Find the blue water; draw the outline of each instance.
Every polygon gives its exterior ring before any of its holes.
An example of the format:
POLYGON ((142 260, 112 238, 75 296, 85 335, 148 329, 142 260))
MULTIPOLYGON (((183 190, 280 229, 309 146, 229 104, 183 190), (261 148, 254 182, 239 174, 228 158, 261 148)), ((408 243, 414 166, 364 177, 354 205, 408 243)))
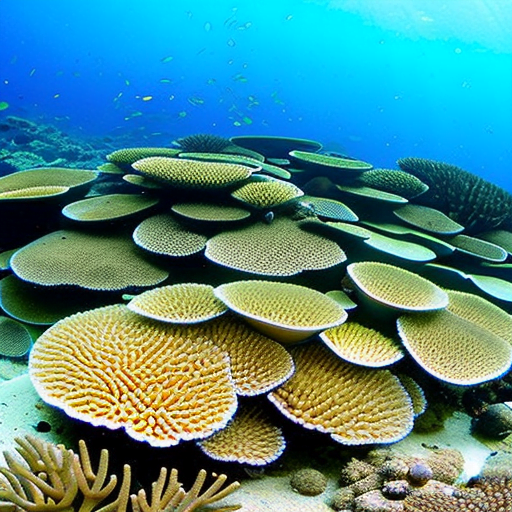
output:
POLYGON ((512 191, 512 30, 512 3, 508 0, 344 0, 330 1, 270 0, 248 1, 205 0, 199 1, 171 0, 124 1, 0 0, 0 100, 10 105, 0 116, 14 115, 52 124, 74 135, 111 137, 122 136, 134 144, 161 145, 190 133, 209 132, 225 136, 249 134, 286 135, 320 140, 327 148, 369 161, 377 167, 395 167, 396 158, 410 156, 430 158, 458 165, 512 191))

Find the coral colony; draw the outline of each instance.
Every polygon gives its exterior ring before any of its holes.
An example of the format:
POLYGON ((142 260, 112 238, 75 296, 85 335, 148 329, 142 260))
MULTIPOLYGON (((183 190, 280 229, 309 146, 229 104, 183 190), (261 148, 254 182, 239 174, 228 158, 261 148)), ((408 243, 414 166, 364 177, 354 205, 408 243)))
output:
MULTIPOLYGON (((510 261, 512 250, 512 196, 498 187, 454 165, 411 157, 398 160, 399 169, 376 169, 368 162, 322 153, 321 143, 303 139, 263 136, 224 138, 198 133, 178 140, 172 148, 135 147, 116 150, 96 170, 51 166, 14 171, 0 179, 0 207, 4 220, 0 243, 3 278, 0 282, 0 353, 11 358, 28 355, 29 378, 42 400, 89 425, 117 430, 154 447, 169 447, 192 441, 210 459, 256 467, 269 465, 285 452, 287 432, 312 431, 333 445, 374 447, 399 441, 408 435, 444 386, 458 390, 457 406, 477 418, 492 404, 512 395, 508 372, 512 363, 512 291, 510 261), (46 329, 31 346, 34 324, 46 329), (489 393, 476 404, 480 388, 489 393)), ((150 495, 130 493, 130 466, 126 466, 119 488, 113 493, 117 477, 107 479, 108 453, 102 452, 96 473, 83 442, 78 453, 32 438, 17 440, 22 461, 9 456, 0 476, 0 506, 8 510, 114 510, 191 511, 224 498, 239 484, 225 486, 223 474, 201 495, 206 473, 202 470, 187 493, 173 471, 163 470, 150 495), (112 494, 111 505, 99 505, 112 494)), ((504 510, 510 508, 511 490, 509 476, 491 476, 462 489, 454 484, 462 469, 460 452, 433 451, 429 458, 398 458, 383 447, 349 462, 331 507, 338 510, 374 510, 379 502, 385 510, 504 510)), ((304 494, 321 494, 326 487, 323 475, 307 470, 292 477, 293 488, 304 494)))

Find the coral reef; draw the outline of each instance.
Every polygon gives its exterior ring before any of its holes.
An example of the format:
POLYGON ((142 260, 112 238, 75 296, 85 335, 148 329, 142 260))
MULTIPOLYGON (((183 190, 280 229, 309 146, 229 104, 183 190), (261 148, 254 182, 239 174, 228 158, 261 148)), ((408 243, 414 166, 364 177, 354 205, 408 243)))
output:
MULTIPOLYGON (((214 137, 194 134, 174 148, 129 147, 104 149, 108 162, 95 172, 54 167, 21 171, 0 179, 0 215, 6 220, 0 238, 3 277, 0 292, 5 314, 24 324, 41 322, 50 328, 37 340, 30 356, 31 378, 44 399, 95 425, 124 428, 136 438, 164 447, 212 435, 234 433, 245 420, 237 395, 254 402, 254 418, 269 411, 278 428, 285 425, 312 430, 343 445, 389 443, 406 437, 426 405, 421 387, 434 388, 438 381, 473 387, 489 381, 499 382, 512 364, 511 326, 512 296, 509 237, 505 218, 511 214, 507 198, 482 179, 475 186, 501 200, 495 212, 476 199, 453 221, 453 212, 427 202, 436 183, 407 171, 372 172, 369 162, 319 153, 321 143, 285 137, 253 137, 219 141, 214 137), (191 312, 188 300, 166 295, 170 287, 205 290, 191 312), (487 219, 492 226, 501 214, 500 233, 468 236, 487 219), (57 296, 76 296, 75 309, 67 310, 57 296), (19 290, 37 305, 12 304, 19 290), (168 385, 169 368, 183 377, 179 385, 168 385), (37 316, 33 311, 46 302, 56 306, 37 316), (350 347, 345 335, 353 327, 354 342, 350 347), (334 337, 321 331, 341 325, 334 337), (305 344, 291 348, 278 345, 300 341, 305 344), (122 302, 132 300, 130 311, 122 302), (268 393, 268 400, 253 397, 268 393)), ((388 467, 395 479, 385 481, 388 496, 401 496, 429 475, 420 464, 410 473, 388 467)), ((8 145, 31 144, 40 127, 8 117, 8 145)), ((382 474, 374 471, 361 481, 350 483, 352 491, 381 489, 382 474)), ((455 404, 485 411, 490 400, 475 395, 455 404)), ((257 460, 270 460, 280 452, 279 435, 269 437, 274 448, 257 460)), ((457 170, 449 196, 455 198, 461 173, 457 170)), ((62 136, 50 131, 48 140, 62 136)), ((79 158, 63 151, 63 158, 79 158)), ((505 401, 505 391, 494 402, 505 401)))
MULTIPOLYGON (((97 471, 94 470, 85 441, 79 441, 79 453, 77 454, 61 445, 56 445, 31 437, 16 439, 22 460, 10 454, 6 454, 7 467, 0 467, 0 510, 7 512, 44 512, 61 510, 71 512, 114 511, 127 512, 130 503, 132 512, 138 512, 150 510, 156 512, 192 512, 203 506, 217 502, 236 490, 239 486, 239 482, 234 482, 223 488, 227 475, 218 475, 211 486, 201 493, 207 475, 205 470, 199 471, 196 480, 189 491, 185 491, 177 479, 177 471, 173 468, 169 473, 166 468, 162 468, 157 481, 153 483, 149 500, 143 488, 136 493, 130 495, 131 475, 131 467, 125 463, 120 484, 116 491, 118 477, 112 474, 108 479, 109 453, 105 448, 101 451, 97 471), (107 499, 112 500, 106 505, 102 504, 107 499)), ((235 510, 240 507, 223 507, 215 510, 220 511, 235 510)))
POLYGON ((39 167, 71 167, 89 169, 94 169, 104 161, 104 155, 109 146, 99 139, 85 141, 68 135, 50 124, 43 124, 15 116, 7 116, 0 123, 0 132, 3 136, 0 140, 0 175, 12 172, 39 167))
POLYGON ((337 511, 354 510, 360 512, 402 512, 409 496, 413 495, 418 490, 425 490, 424 493, 433 492, 438 489, 456 489, 453 484, 463 470, 464 460, 461 453, 456 450, 435 448, 425 457, 419 457, 395 453, 387 448, 371 450, 364 459, 353 458, 341 469, 340 480, 342 487, 334 495, 331 504, 332 508, 337 511))

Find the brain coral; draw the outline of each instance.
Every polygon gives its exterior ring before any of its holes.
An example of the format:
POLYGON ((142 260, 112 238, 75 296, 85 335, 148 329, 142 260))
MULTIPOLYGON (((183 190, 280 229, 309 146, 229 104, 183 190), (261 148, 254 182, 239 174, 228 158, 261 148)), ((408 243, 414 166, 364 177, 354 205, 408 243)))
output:
POLYGON ((226 425, 237 407, 237 400, 232 380, 228 355, 206 339, 190 336, 186 328, 161 323, 139 316, 121 305, 114 305, 70 316, 51 327, 39 338, 30 355, 29 366, 30 377, 39 395, 47 402, 63 409, 68 415, 96 425, 101 425, 113 429, 124 428, 131 437, 158 446, 171 446, 185 440, 205 438, 226 425))

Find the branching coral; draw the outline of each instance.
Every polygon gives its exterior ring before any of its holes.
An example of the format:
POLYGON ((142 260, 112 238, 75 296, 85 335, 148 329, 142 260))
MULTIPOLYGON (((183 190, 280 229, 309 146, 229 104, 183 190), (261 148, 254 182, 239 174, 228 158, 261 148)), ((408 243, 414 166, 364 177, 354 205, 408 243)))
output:
MULTIPOLYGON (((105 448, 101 452, 97 472, 93 470, 88 450, 84 441, 79 441, 79 453, 77 454, 61 445, 55 445, 30 436, 24 438, 16 438, 17 450, 24 461, 5 451, 4 456, 8 467, 0 467, 0 511, 5 512, 127 512, 129 501, 133 512, 193 512, 203 506, 217 502, 230 494, 240 486, 239 482, 233 482, 222 489, 227 477, 223 474, 217 476, 211 486, 201 493, 207 474, 205 470, 200 471, 191 489, 187 492, 177 480, 178 474, 176 469, 172 469, 167 480, 167 468, 161 468, 158 480, 152 484, 150 503, 143 488, 130 496, 131 470, 130 465, 124 465, 122 480, 115 499, 109 503, 100 506, 114 491, 117 485, 117 476, 111 475, 107 483, 109 452, 105 448)), ((216 512, 225 512, 239 509, 238 505, 216 509, 216 512)))

